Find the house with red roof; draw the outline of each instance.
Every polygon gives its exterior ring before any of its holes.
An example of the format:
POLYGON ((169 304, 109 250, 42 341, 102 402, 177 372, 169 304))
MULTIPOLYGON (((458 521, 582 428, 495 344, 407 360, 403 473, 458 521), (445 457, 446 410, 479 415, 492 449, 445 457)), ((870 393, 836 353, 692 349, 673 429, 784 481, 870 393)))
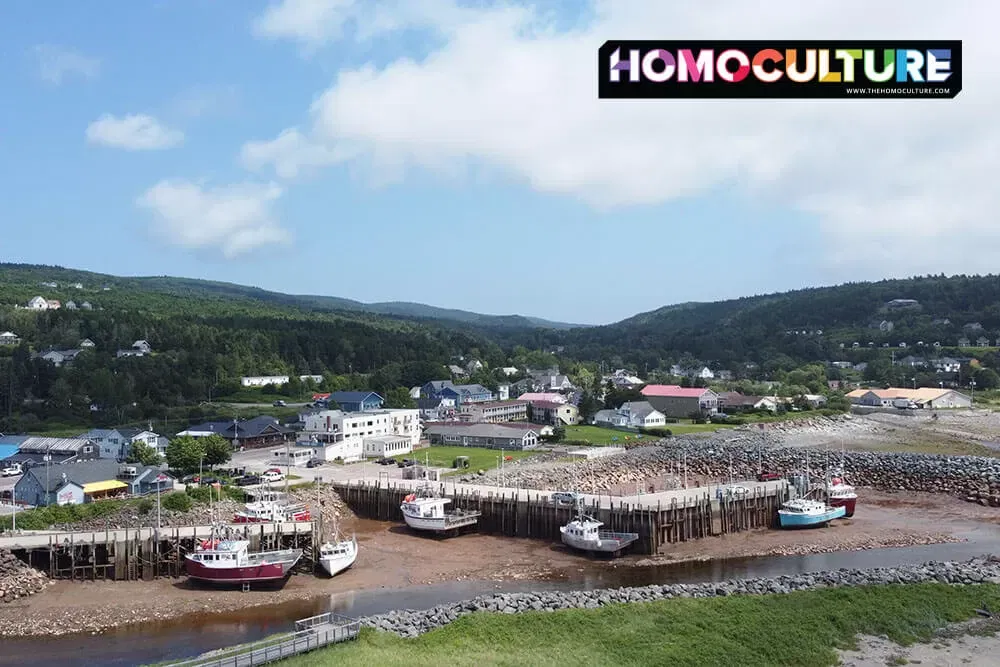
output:
POLYGON ((647 385, 641 390, 641 394, 645 397, 652 407, 667 417, 676 418, 686 418, 697 412, 704 414, 710 414, 718 412, 719 406, 719 396, 709 388, 683 387, 676 385, 647 385))

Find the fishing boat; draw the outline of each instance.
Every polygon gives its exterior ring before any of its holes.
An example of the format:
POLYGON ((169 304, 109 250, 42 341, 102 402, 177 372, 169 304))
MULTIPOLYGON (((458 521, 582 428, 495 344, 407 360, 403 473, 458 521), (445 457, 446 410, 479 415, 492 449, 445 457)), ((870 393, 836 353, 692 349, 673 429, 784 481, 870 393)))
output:
POLYGON ((291 549, 257 552, 249 552, 250 541, 230 535, 229 531, 217 526, 213 528, 212 537, 200 541, 193 553, 185 555, 185 570, 190 579, 207 582, 241 584, 282 580, 289 576, 291 570, 302 556, 302 549, 291 549))
POLYGON ((572 548, 589 552, 610 554, 614 557, 621 555, 622 551, 638 540, 640 534, 634 533, 621 533, 599 530, 604 524, 583 512, 582 502, 577 501, 577 516, 566 525, 560 527, 561 538, 563 543, 572 548))
POLYGON ((336 524, 333 533, 333 541, 324 542, 320 547, 319 556, 320 565, 331 577, 352 566, 357 559, 358 551, 357 538, 353 536, 349 539, 342 537, 336 524))
POLYGON ((426 485, 417 492, 406 496, 400 507, 406 524, 414 530, 434 532, 441 534, 456 534, 463 528, 477 524, 482 512, 459 509, 446 510, 446 506, 452 502, 450 498, 445 498, 434 492, 426 485))
POLYGON ((833 507, 823 502, 803 498, 799 498, 784 503, 778 513, 781 528, 803 528, 824 526, 834 519, 845 517, 846 510, 843 506, 833 507))
POLYGON ((826 488, 827 502, 831 507, 844 507, 846 517, 852 517, 855 513, 857 497, 858 497, 854 487, 846 482, 841 474, 837 474, 829 479, 826 488))
POLYGON ((233 523, 300 522, 306 522, 311 520, 311 513, 309 507, 303 503, 289 502, 284 494, 272 492, 266 492, 257 500, 246 504, 243 510, 239 510, 234 514, 233 523))

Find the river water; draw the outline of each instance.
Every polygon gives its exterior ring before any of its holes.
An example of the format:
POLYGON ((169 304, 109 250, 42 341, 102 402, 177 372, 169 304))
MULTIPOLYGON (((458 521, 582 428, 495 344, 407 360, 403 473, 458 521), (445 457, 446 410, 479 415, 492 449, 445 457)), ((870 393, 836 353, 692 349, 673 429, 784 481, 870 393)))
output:
POLYGON ((503 583, 468 581, 395 589, 364 590, 338 594, 315 600, 306 600, 227 613, 192 615, 176 620, 109 631, 102 634, 21 640, 0 641, 0 665, 23 666, 133 666, 187 658, 215 649, 251 641, 292 629, 296 620, 331 610, 354 618, 400 609, 423 609, 492 592, 586 589, 673 583, 693 583, 740 578, 771 577, 845 568, 872 568, 917 564, 933 560, 965 560, 1000 550, 1000 527, 971 523, 956 534, 966 542, 899 548, 797 556, 747 558, 670 564, 647 567, 604 569, 586 568, 570 581, 523 581, 503 583))

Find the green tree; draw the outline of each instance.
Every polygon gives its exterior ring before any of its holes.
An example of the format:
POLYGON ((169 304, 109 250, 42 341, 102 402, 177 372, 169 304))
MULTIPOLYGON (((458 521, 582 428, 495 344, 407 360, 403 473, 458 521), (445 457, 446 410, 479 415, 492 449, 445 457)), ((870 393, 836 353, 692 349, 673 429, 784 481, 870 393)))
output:
POLYGON ((179 436, 170 441, 166 449, 166 459, 170 468, 184 473, 188 473, 198 470, 201 465, 206 452, 201 439, 190 436, 179 436))
POLYGON ((408 389, 404 387, 395 387, 388 390, 385 394, 385 406, 388 408, 394 408, 398 409, 407 408, 416 408, 416 403, 410 395, 408 389))
POLYGON ((143 442, 139 441, 132 444, 127 459, 127 463, 137 463, 147 466, 158 465, 161 461, 161 457, 155 448, 143 442))
POLYGON ((602 408, 601 402, 597 399, 591 391, 585 391, 581 396, 578 408, 581 421, 585 423, 591 420, 598 410, 602 408))
POLYGON ((200 439, 204 454, 204 463, 210 466, 220 465, 231 460, 232 454, 232 447, 229 442, 217 434, 215 434, 200 439))
POLYGON ((990 389, 994 389, 1000 387, 1000 375, 994 370, 990 368, 980 368, 975 372, 974 377, 977 388, 990 389))
POLYGON ((560 442, 565 438, 566 434, 566 430, 564 426, 560 425, 554 428, 552 436, 550 438, 550 442, 560 442))

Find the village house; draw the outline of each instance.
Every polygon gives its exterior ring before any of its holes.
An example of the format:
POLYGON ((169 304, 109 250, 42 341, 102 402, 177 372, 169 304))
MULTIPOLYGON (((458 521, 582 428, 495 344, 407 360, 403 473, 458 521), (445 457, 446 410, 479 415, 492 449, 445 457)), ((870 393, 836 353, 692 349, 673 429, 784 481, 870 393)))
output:
POLYGON ((61 464, 57 466, 31 466, 18 481, 15 488, 17 499, 36 506, 81 504, 123 495, 139 496, 173 489, 174 478, 156 468, 133 464, 122 464, 112 461, 90 461, 61 464))
POLYGON ((18 453, 8 458, 9 462, 16 462, 28 464, 41 464, 46 463, 53 465, 99 458, 99 449, 96 443, 88 439, 76 438, 60 438, 28 436, 19 443, 18 453))
POLYGON ((564 426, 575 425, 579 423, 579 411, 576 405, 564 401, 562 402, 536 400, 529 403, 530 418, 532 422, 557 426, 564 426))
POLYGON ((528 417, 528 402, 519 400, 499 401, 467 404, 460 407, 458 411, 458 420, 480 423, 499 423, 527 421, 528 417))
POLYGON ((383 397, 376 393, 371 391, 338 391, 330 393, 327 402, 334 401, 339 408, 345 412, 361 412, 377 410, 381 409, 384 403, 383 397))
POLYGON ((56 367, 60 367, 73 361, 83 351, 80 349, 72 349, 70 350, 50 350, 38 356, 51 363, 56 367))
POLYGON ((529 392, 523 393, 518 397, 518 400, 525 401, 532 403, 539 401, 558 403, 567 403, 568 399, 565 395, 553 392, 529 392))
POLYGON ((534 430, 498 424, 478 424, 474 423, 460 424, 449 423, 428 425, 427 434, 431 444, 457 446, 481 447, 493 449, 520 450, 528 450, 537 447, 539 434, 534 430))
POLYGON ((961 361, 957 359, 949 357, 943 357, 933 360, 931 363, 935 370, 940 373, 959 373, 961 369, 961 361))
POLYGON ((611 382, 617 389, 630 389, 639 387, 643 385, 644 381, 633 373, 624 369, 618 369, 612 374, 601 377, 604 384, 611 382))
POLYGON ((79 342, 79 347, 82 349, 92 349, 96 347, 94 342, 90 338, 85 338, 79 342))
POLYGON ((504 375, 508 377, 512 376, 517 375, 519 371, 516 367, 502 367, 500 370, 504 375))
POLYGON ((91 440, 98 446, 100 458, 122 461, 128 458, 133 444, 140 442, 157 451, 161 456, 165 455, 166 441, 161 445, 161 436, 151 430, 146 430, 130 427, 121 427, 114 429, 93 429, 76 437, 91 440))
POLYGON ((418 398, 417 405, 422 420, 429 421, 450 421, 454 419, 456 415, 456 405, 454 399, 450 398, 418 398))
POLYGON ((710 414, 718 412, 718 395, 712 390, 705 388, 687 388, 676 385, 648 385, 642 389, 641 393, 653 407, 667 417, 678 418, 686 418, 696 413, 703 414, 710 414))
POLYGON ((119 349, 116 354, 116 358, 131 357, 143 357, 151 353, 152 349, 149 343, 144 340, 139 340, 134 342, 130 349, 119 349))
POLYGON ((241 387, 251 387, 255 388, 268 386, 269 385, 280 386, 288 383, 290 379, 288 375, 272 375, 268 376, 245 376, 241 377, 241 387))
POLYGON ((663 428, 666 424, 666 419, 664 414, 657 410, 647 401, 625 402, 618 410, 602 410, 595 414, 594 421, 596 425, 636 428, 663 428))
POLYGON ((457 406, 467 405, 471 403, 482 403, 496 400, 495 395, 488 389, 479 384, 457 385, 448 380, 438 380, 425 383, 421 389, 421 395, 425 398, 450 398, 454 400, 457 406))
POLYGON ((263 415, 251 419, 227 421, 208 422, 192 426, 177 434, 177 436, 207 437, 213 435, 218 435, 228 441, 234 449, 257 449, 284 443, 292 437, 292 430, 280 425, 274 417, 263 415))
POLYGON ((92 310, 93 308, 92 304, 87 301, 85 301, 80 304, 80 308, 84 310, 92 310))
POLYGON ((17 345, 20 343, 20 339, 15 333, 8 331, 0 333, 0 345, 17 345))
POLYGON ((78 309, 77 305, 74 301, 70 300, 65 304, 65 308, 68 310, 76 310, 78 309))
POLYGON ((29 300, 27 304, 27 308, 31 310, 45 310, 49 309, 49 302, 45 298, 40 296, 36 296, 29 300))

